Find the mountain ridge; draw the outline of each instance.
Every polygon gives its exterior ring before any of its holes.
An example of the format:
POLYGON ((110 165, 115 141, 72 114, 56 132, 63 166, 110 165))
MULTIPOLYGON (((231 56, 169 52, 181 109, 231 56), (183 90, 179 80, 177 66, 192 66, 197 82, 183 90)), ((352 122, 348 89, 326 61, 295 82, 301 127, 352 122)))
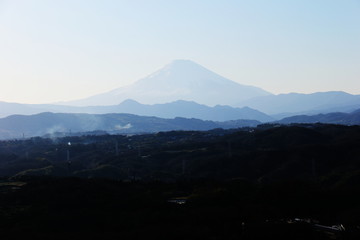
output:
POLYGON ((275 120, 267 115, 256 110, 247 107, 241 108, 234 108, 227 106, 222 106, 218 105, 214 107, 205 106, 192 101, 179 100, 171 103, 147 105, 139 103, 134 100, 128 99, 118 105, 108 106, 99 106, 79 107, 55 105, 28 105, 0 103, 0 116, 4 117, 15 114, 21 114, 22 112, 30 114, 37 114, 43 112, 68 113, 83 113, 96 114, 119 113, 126 113, 144 116, 154 116, 164 118, 173 118, 177 117, 196 118, 204 120, 221 121, 244 119, 251 119, 263 122, 275 120), (13 113, 7 114, 1 113, 2 109, 7 109, 13 113), (15 105, 18 109, 16 111, 15 105))
POLYGON ((282 124, 301 123, 324 123, 331 124, 352 125, 360 125, 360 109, 359 109, 349 113, 336 112, 324 114, 310 115, 298 115, 290 117, 284 118, 281 120, 275 122, 282 124))
POLYGON ((257 126, 261 122, 253 120, 237 120, 221 122, 208 121, 192 118, 183 118, 179 117, 172 119, 167 119, 155 117, 143 116, 139 116, 132 114, 117 113, 107 114, 59 113, 54 113, 47 112, 28 116, 24 115, 14 115, 0 119, 0 139, 12 139, 16 138, 42 136, 46 135, 51 136, 57 133, 81 133, 97 131, 102 131, 106 133, 125 134, 152 133, 157 132, 179 130, 209 130, 217 128, 222 128, 226 129, 250 126, 257 126))
POLYGON ((282 114, 286 113, 290 115, 305 114, 312 114, 334 112, 334 111, 347 112, 360 108, 360 95, 354 95, 341 91, 330 91, 328 92, 317 92, 309 94, 297 93, 292 93, 258 97, 241 102, 236 105, 239 107, 247 106, 270 115, 282 114))

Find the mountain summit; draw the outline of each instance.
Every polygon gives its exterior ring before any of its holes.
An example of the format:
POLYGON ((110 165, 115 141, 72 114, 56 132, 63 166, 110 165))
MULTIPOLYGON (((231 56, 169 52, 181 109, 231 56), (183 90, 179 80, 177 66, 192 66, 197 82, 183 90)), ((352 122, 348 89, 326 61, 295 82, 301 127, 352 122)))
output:
POLYGON ((181 100, 194 101, 198 103, 214 106, 219 104, 224 105, 233 105, 241 101, 255 97, 270 95, 270 93, 256 87, 243 85, 237 83, 221 76, 205 68, 200 65, 189 60, 175 60, 156 72, 128 86, 118 88, 114 90, 87 98, 66 103, 79 106, 111 105, 118 104, 127 99, 132 99, 142 103, 149 104, 166 103, 181 100))

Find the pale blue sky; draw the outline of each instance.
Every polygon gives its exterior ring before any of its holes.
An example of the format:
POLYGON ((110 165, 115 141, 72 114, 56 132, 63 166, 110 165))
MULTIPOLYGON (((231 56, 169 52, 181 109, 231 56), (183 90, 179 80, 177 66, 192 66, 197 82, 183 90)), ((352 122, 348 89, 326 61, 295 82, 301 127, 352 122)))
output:
POLYGON ((78 99, 126 85, 150 74, 175 59, 190 59, 232 80, 244 84, 257 86, 274 93, 302 92, 307 93, 321 91, 340 90, 355 94, 360 94, 360 0, 176 0, 97 0, 0 0, 0 101, 31 103, 43 103, 78 99))

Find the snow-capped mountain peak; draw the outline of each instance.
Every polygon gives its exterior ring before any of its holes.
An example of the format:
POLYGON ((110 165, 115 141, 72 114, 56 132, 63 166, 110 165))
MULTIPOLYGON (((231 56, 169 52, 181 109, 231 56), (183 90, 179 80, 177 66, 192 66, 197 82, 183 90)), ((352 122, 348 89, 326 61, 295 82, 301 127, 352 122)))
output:
POLYGON ((193 101, 211 106, 219 104, 226 105, 234 105, 241 101, 254 97, 269 95, 270 93, 255 87, 242 85, 221 76, 190 60, 174 60, 161 69, 146 77, 137 81, 129 86, 117 88, 109 92, 97 95, 84 99, 67 103, 67 104, 83 106, 88 105, 112 105, 117 104, 127 99, 132 99, 145 104, 151 104, 172 102, 178 100, 182 100, 193 101))

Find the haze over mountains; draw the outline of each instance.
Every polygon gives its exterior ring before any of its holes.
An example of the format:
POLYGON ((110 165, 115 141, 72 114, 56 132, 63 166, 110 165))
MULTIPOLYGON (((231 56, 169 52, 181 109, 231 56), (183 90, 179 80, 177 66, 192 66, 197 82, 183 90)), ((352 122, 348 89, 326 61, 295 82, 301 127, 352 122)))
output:
POLYGON ((324 114, 310 115, 312 116, 306 115, 298 115, 290 117, 284 118, 282 120, 278 121, 277 122, 281 124, 302 123, 320 123, 318 122, 331 124, 352 125, 360 125, 360 109, 357 110, 350 113, 348 113, 336 112, 324 114))
POLYGON ((321 92, 309 94, 292 93, 286 94, 272 95, 254 98, 242 102, 237 106, 247 106, 271 115, 282 115, 282 117, 300 114, 313 114, 335 112, 350 112, 360 108, 360 95, 353 95, 339 91, 332 91, 330 92, 321 92))
POLYGON ((171 103, 148 105, 139 103, 133 100, 126 100, 120 104, 109 106, 90 106, 86 107, 66 106, 61 105, 31 104, 0 103, 0 117, 4 117, 15 114, 23 114, 27 115, 36 114, 43 112, 66 113, 83 113, 96 114, 119 113, 123 113, 134 114, 142 116, 154 116, 164 118, 173 118, 177 117, 192 118, 196 118, 204 120, 220 121, 224 121, 242 119, 253 119, 261 122, 265 122, 274 120, 273 118, 261 112, 247 107, 239 108, 235 108, 228 106, 224 106, 218 105, 214 107, 211 107, 194 102, 179 100, 171 103))
POLYGON ((29 116, 21 115, 14 115, 0 119, 0 139, 5 139, 40 136, 48 135, 49 137, 62 135, 83 134, 97 134, 96 132, 103 134, 109 133, 114 134, 128 134, 151 133, 164 131, 183 130, 194 130, 201 131, 219 128, 228 129, 249 126, 257 126, 260 122, 253 120, 243 120, 219 122, 209 121, 205 121, 197 119, 180 118, 168 119, 153 117, 147 117, 128 114, 81 114, 59 113, 51 113, 47 112, 29 116))
MULTIPOLYGON (((229 121, 208 121, 192 118, 186 118, 176 117, 169 119, 147 116, 139 116, 131 114, 120 113, 116 114, 96 114, 62 113, 51 113, 47 112, 28 116, 24 115, 14 115, 0 119, 0 139, 18 139, 23 137, 46 136, 52 137, 85 134, 130 134, 149 133, 178 130, 192 130, 201 131, 219 128, 227 129, 245 127, 254 127, 262 123, 258 121, 242 119, 229 121)), ((360 109, 351 113, 336 113, 320 114, 311 116, 301 115, 285 118, 279 121, 272 121, 271 123, 280 124, 303 123, 323 123, 347 125, 360 125, 360 109)), ((135 102, 127 101, 129 107, 136 105, 145 106, 135 102)), ((180 102, 175 102, 175 104, 183 104, 180 102)), ((152 107, 157 105, 148 105, 152 107)))

